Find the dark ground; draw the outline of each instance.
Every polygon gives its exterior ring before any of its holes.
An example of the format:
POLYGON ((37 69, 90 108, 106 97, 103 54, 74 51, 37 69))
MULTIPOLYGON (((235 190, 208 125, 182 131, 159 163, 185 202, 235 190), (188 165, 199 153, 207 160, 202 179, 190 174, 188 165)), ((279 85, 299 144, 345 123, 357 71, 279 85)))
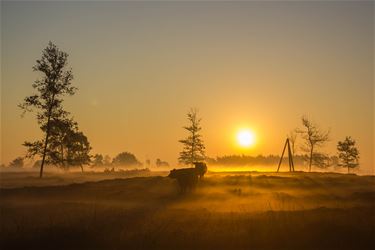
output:
POLYGON ((50 180, 39 183, 40 187, 24 187, 18 180, 36 177, 16 177, 1 173, 2 180, 0 214, 1 221, 0 234, 0 249, 245 249, 375 249, 375 177, 337 174, 301 173, 282 173, 278 174, 266 173, 210 173, 192 194, 179 195, 175 181, 166 177, 154 176, 104 180, 64 185, 59 185, 50 180))

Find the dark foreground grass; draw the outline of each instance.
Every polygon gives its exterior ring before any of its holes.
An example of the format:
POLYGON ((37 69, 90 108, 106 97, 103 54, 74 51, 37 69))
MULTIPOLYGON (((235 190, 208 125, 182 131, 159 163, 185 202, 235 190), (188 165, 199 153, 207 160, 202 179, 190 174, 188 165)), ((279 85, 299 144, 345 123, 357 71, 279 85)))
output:
POLYGON ((373 177, 364 177, 340 175, 296 174, 273 176, 262 175, 222 176, 212 176, 205 179, 193 194, 182 196, 177 193, 174 181, 164 177, 150 177, 110 180, 64 186, 5 189, 1 190, 0 214, 1 218, 0 239, 1 249, 375 249, 375 239, 374 186, 373 177))

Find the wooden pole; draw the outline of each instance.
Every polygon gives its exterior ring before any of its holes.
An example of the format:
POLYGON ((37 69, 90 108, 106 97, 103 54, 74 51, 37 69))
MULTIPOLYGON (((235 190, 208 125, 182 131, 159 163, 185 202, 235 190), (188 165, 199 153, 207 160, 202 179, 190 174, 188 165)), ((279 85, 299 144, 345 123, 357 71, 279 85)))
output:
POLYGON ((278 166, 277 172, 279 172, 280 167, 284 154, 285 150, 287 146, 288 139, 287 139, 284 146, 280 160, 278 166))
POLYGON ((289 170, 290 172, 294 172, 295 171, 294 166, 293 156, 290 145, 289 139, 287 138, 284 146, 280 160, 278 166, 277 171, 278 173, 284 156, 285 150, 287 147, 288 149, 288 160, 289 170))
POLYGON ((294 164, 294 159, 293 158, 294 156, 291 150, 291 160, 293 173, 295 171, 294 164))
POLYGON ((290 172, 294 172, 294 166, 293 159, 292 150, 290 148, 290 144, 288 139, 287 138, 288 142, 288 152, 289 166, 289 170, 290 172))

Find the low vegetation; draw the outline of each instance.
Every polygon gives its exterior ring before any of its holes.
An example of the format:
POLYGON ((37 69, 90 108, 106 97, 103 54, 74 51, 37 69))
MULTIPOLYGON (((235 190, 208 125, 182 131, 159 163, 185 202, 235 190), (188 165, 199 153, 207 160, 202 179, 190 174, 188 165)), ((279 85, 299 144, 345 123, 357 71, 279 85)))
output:
MULTIPOLYGON (((87 248, 124 249, 128 248, 165 249, 200 249, 204 248, 233 249, 245 248, 268 249, 370 249, 375 247, 373 236, 375 221, 374 207, 375 191, 375 177, 337 174, 305 173, 300 172, 272 174, 273 173, 210 173, 200 182, 194 192, 183 195, 179 194, 176 180, 162 176, 137 177, 86 182, 77 184, 50 186, 61 179, 50 180, 44 187, 27 187, 19 181, 10 189, 11 176, 1 175, 2 183, 8 183, 8 188, 2 186, 0 211, 2 221, 0 231, 0 243, 3 249, 14 248, 43 248, 48 249, 87 248)), ((42 181, 48 181, 47 174, 42 181)))

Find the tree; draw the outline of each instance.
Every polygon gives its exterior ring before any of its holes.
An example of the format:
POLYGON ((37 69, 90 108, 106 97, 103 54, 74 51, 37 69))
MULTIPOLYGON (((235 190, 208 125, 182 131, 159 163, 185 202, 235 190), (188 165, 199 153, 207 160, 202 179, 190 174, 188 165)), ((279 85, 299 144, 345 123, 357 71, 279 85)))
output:
POLYGON ((205 160, 205 147, 202 138, 201 134, 199 133, 202 129, 200 125, 201 119, 197 115, 198 112, 197 109, 190 109, 187 116, 189 122, 189 126, 183 127, 189 134, 187 138, 178 141, 183 144, 183 149, 180 153, 179 162, 190 165, 196 162, 205 160))
POLYGON ((49 42, 48 46, 43 50, 41 59, 37 60, 33 70, 41 73, 42 77, 34 82, 32 87, 37 90, 37 94, 32 95, 25 98, 23 103, 18 106, 25 112, 32 112, 35 108, 36 112, 37 121, 45 135, 45 139, 42 141, 37 141, 36 144, 42 144, 41 152, 42 156, 42 160, 40 170, 40 179, 43 175, 43 168, 45 163, 51 129, 51 120, 59 120, 69 114, 62 108, 63 97, 66 95, 73 95, 77 89, 72 86, 73 75, 71 69, 67 69, 67 62, 68 54, 60 50, 56 45, 51 42, 49 42))
POLYGON ((36 160, 33 165, 32 168, 36 168, 39 169, 41 164, 41 160, 36 160))
MULTIPOLYGON (((62 120, 50 120, 50 132, 48 147, 47 145, 45 156, 45 163, 56 165, 66 170, 68 170, 70 166, 80 166, 82 171, 84 171, 82 165, 90 163, 90 157, 89 153, 91 148, 87 138, 83 133, 78 130, 78 125, 71 119, 66 119, 62 120)), ((42 141, 38 141, 34 142, 26 142, 22 144, 28 148, 27 157, 32 158, 37 155, 43 158, 43 145, 42 141)), ((46 131, 46 126, 42 126, 42 131, 46 131)))
POLYGON ((289 140, 289 141, 291 144, 292 155, 294 156, 295 154, 295 148, 297 137, 298 134, 296 130, 294 130, 290 132, 287 137, 289 140))
POLYGON ((331 161, 330 157, 326 154, 317 152, 314 152, 312 158, 312 165, 316 166, 320 168, 326 168, 330 166, 331 165, 331 161))
POLYGON ((169 167, 170 166, 168 162, 164 161, 160 160, 162 159, 157 158, 155 163, 157 167, 169 167))
MULTIPOLYGON (((69 146, 69 142, 74 134, 78 132, 78 124, 71 119, 65 118, 55 119, 51 120, 49 126, 49 141, 45 155, 45 163, 59 166, 64 169, 66 169, 69 167, 68 158, 68 153, 72 150, 69 146)), ((38 141, 33 143, 29 142, 25 142, 24 145, 28 147, 28 157, 33 158, 36 154, 43 158, 43 145, 42 141, 38 141)), ((47 126, 45 125, 41 127, 43 132, 47 132, 47 126)))
POLYGON ((317 164, 322 159, 318 158, 322 155, 321 154, 317 154, 316 149, 316 148, 321 147, 329 140, 329 131, 323 131, 315 124, 305 117, 302 117, 302 121, 303 129, 301 130, 296 130, 302 135, 302 139, 304 139, 306 143, 302 146, 302 150, 308 153, 309 168, 309 172, 311 172, 311 167, 313 163, 317 164))
POLYGON ((9 167, 16 168, 22 168, 24 165, 24 161, 23 157, 19 157, 15 158, 12 162, 9 163, 9 167))
POLYGON ((103 166, 104 164, 104 159, 103 155, 99 154, 95 154, 93 157, 92 165, 95 166, 103 166))
POLYGON ((131 166, 136 166, 141 165, 141 164, 137 159, 134 154, 127 152, 122 152, 115 157, 112 162, 114 165, 131 166))
POLYGON ((359 151, 357 147, 356 148, 356 143, 354 139, 353 139, 349 136, 347 136, 344 141, 339 141, 337 145, 338 155, 339 161, 338 165, 347 168, 349 174, 351 168, 355 168, 359 166, 359 151))
POLYGON ((107 155, 104 156, 103 164, 106 166, 110 165, 111 163, 111 157, 107 155))
POLYGON ((72 133, 66 138, 68 138, 67 143, 67 160, 68 166, 79 166, 83 173, 83 165, 88 164, 89 164, 91 160, 90 157, 89 153, 91 149, 90 143, 89 142, 87 138, 82 132, 76 131, 72 131, 72 133))
POLYGON ((146 159, 145 163, 148 169, 149 167, 150 169, 151 164, 151 160, 150 159, 146 159))
MULTIPOLYGON (((55 119, 50 121, 50 136, 49 149, 47 153, 49 153, 51 163, 55 165, 59 165, 63 168, 67 168, 68 162, 68 157, 67 155, 71 149, 69 149, 69 142, 72 138, 75 132, 78 132, 78 124, 71 119, 55 119)), ((43 132, 47 130, 47 128, 43 128, 43 132)))
POLYGON ((339 156, 334 155, 330 156, 330 166, 334 166, 332 167, 337 168, 339 163, 339 158, 337 157, 339 156))

